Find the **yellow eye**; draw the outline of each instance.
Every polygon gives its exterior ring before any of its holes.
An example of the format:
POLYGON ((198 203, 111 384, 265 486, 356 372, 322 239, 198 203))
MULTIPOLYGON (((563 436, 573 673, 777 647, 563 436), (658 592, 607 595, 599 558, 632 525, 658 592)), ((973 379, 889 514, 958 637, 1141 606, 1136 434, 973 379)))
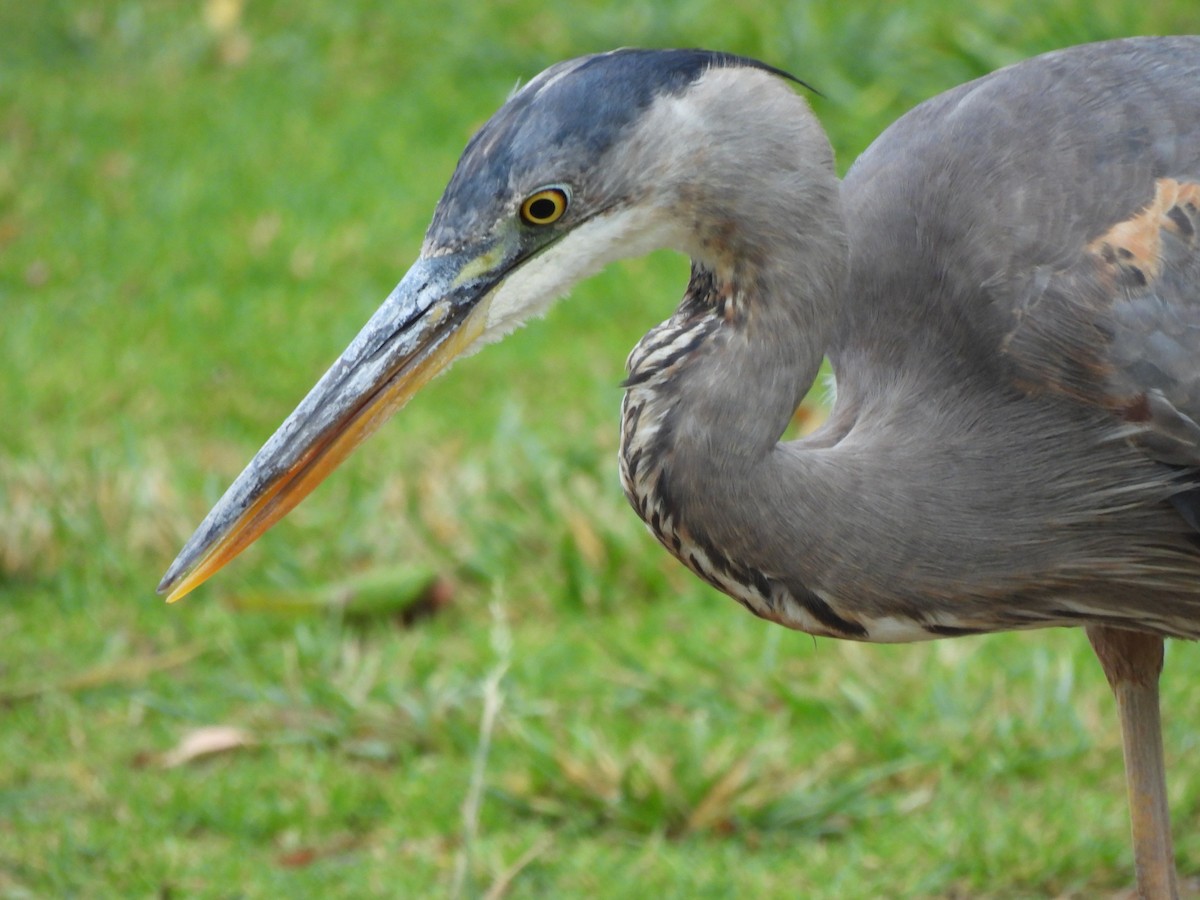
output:
POLYGON ((535 226, 543 226, 551 224, 560 219, 566 212, 569 202, 568 194, 564 189, 556 187, 540 189, 532 194, 523 201, 520 208, 521 219, 527 224, 535 226))

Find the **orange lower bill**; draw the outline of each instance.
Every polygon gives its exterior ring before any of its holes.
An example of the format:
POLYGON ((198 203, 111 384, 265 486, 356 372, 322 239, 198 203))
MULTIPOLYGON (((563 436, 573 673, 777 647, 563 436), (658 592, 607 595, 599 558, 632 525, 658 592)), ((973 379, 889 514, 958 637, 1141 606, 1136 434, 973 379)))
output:
POLYGON ((260 494, 216 540, 193 567, 172 587, 165 600, 173 604, 203 583, 249 546, 297 505, 385 421, 408 402, 425 384, 444 369, 483 333, 488 303, 485 299, 476 306, 458 328, 442 344, 398 375, 392 376, 350 413, 336 431, 309 447, 295 463, 274 481, 266 485, 260 494))

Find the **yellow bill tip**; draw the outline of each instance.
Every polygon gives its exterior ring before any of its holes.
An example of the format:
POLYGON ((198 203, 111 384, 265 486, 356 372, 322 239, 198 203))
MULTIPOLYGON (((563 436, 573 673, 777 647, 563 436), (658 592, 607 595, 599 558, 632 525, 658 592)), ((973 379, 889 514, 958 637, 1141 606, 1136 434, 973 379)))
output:
MULTIPOLYGON (((184 569, 173 586, 169 581, 159 586, 168 604, 175 603, 209 579, 290 511, 321 482, 363 441, 431 379, 474 342, 484 332, 489 298, 485 297, 443 342, 425 355, 416 358, 404 372, 391 375, 382 383, 374 386, 373 393, 351 406, 351 411, 334 432, 315 442, 283 473, 259 485, 247 500, 230 508, 228 518, 219 515, 210 539, 196 548, 198 558, 184 569)), ((440 327, 444 317, 433 312, 432 327, 440 327)), ((213 512, 224 510, 220 504, 213 512)), ((247 471, 256 466, 253 460, 247 471)))

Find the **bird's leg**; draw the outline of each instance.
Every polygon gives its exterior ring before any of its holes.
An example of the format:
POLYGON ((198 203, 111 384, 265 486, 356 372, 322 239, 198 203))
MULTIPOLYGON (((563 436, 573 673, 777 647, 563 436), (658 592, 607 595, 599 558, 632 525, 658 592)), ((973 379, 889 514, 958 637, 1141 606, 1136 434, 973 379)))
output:
POLYGON ((1139 896, 1145 900, 1175 900, 1178 895, 1165 780, 1158 685, 1163 663, 1163 639, 1157 635, 1102 626, 1086 628, 1088 637, 1100 661, 1117 701, 1121 726, 1139 896))

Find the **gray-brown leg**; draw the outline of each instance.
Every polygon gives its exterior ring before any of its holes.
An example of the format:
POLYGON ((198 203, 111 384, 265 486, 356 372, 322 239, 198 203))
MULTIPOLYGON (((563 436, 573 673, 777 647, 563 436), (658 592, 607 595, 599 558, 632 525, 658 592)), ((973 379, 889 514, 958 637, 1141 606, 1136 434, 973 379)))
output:
POLYGON ((1163 662, 1163 639, 1155 635, 1100 626, 1087 627, 1087 635, 1100 661, 1117 701, 1121 726, 1139 895, 1146 900, 1176 900, 1178 894, 1165 781, 1158 684, 1163 662))

